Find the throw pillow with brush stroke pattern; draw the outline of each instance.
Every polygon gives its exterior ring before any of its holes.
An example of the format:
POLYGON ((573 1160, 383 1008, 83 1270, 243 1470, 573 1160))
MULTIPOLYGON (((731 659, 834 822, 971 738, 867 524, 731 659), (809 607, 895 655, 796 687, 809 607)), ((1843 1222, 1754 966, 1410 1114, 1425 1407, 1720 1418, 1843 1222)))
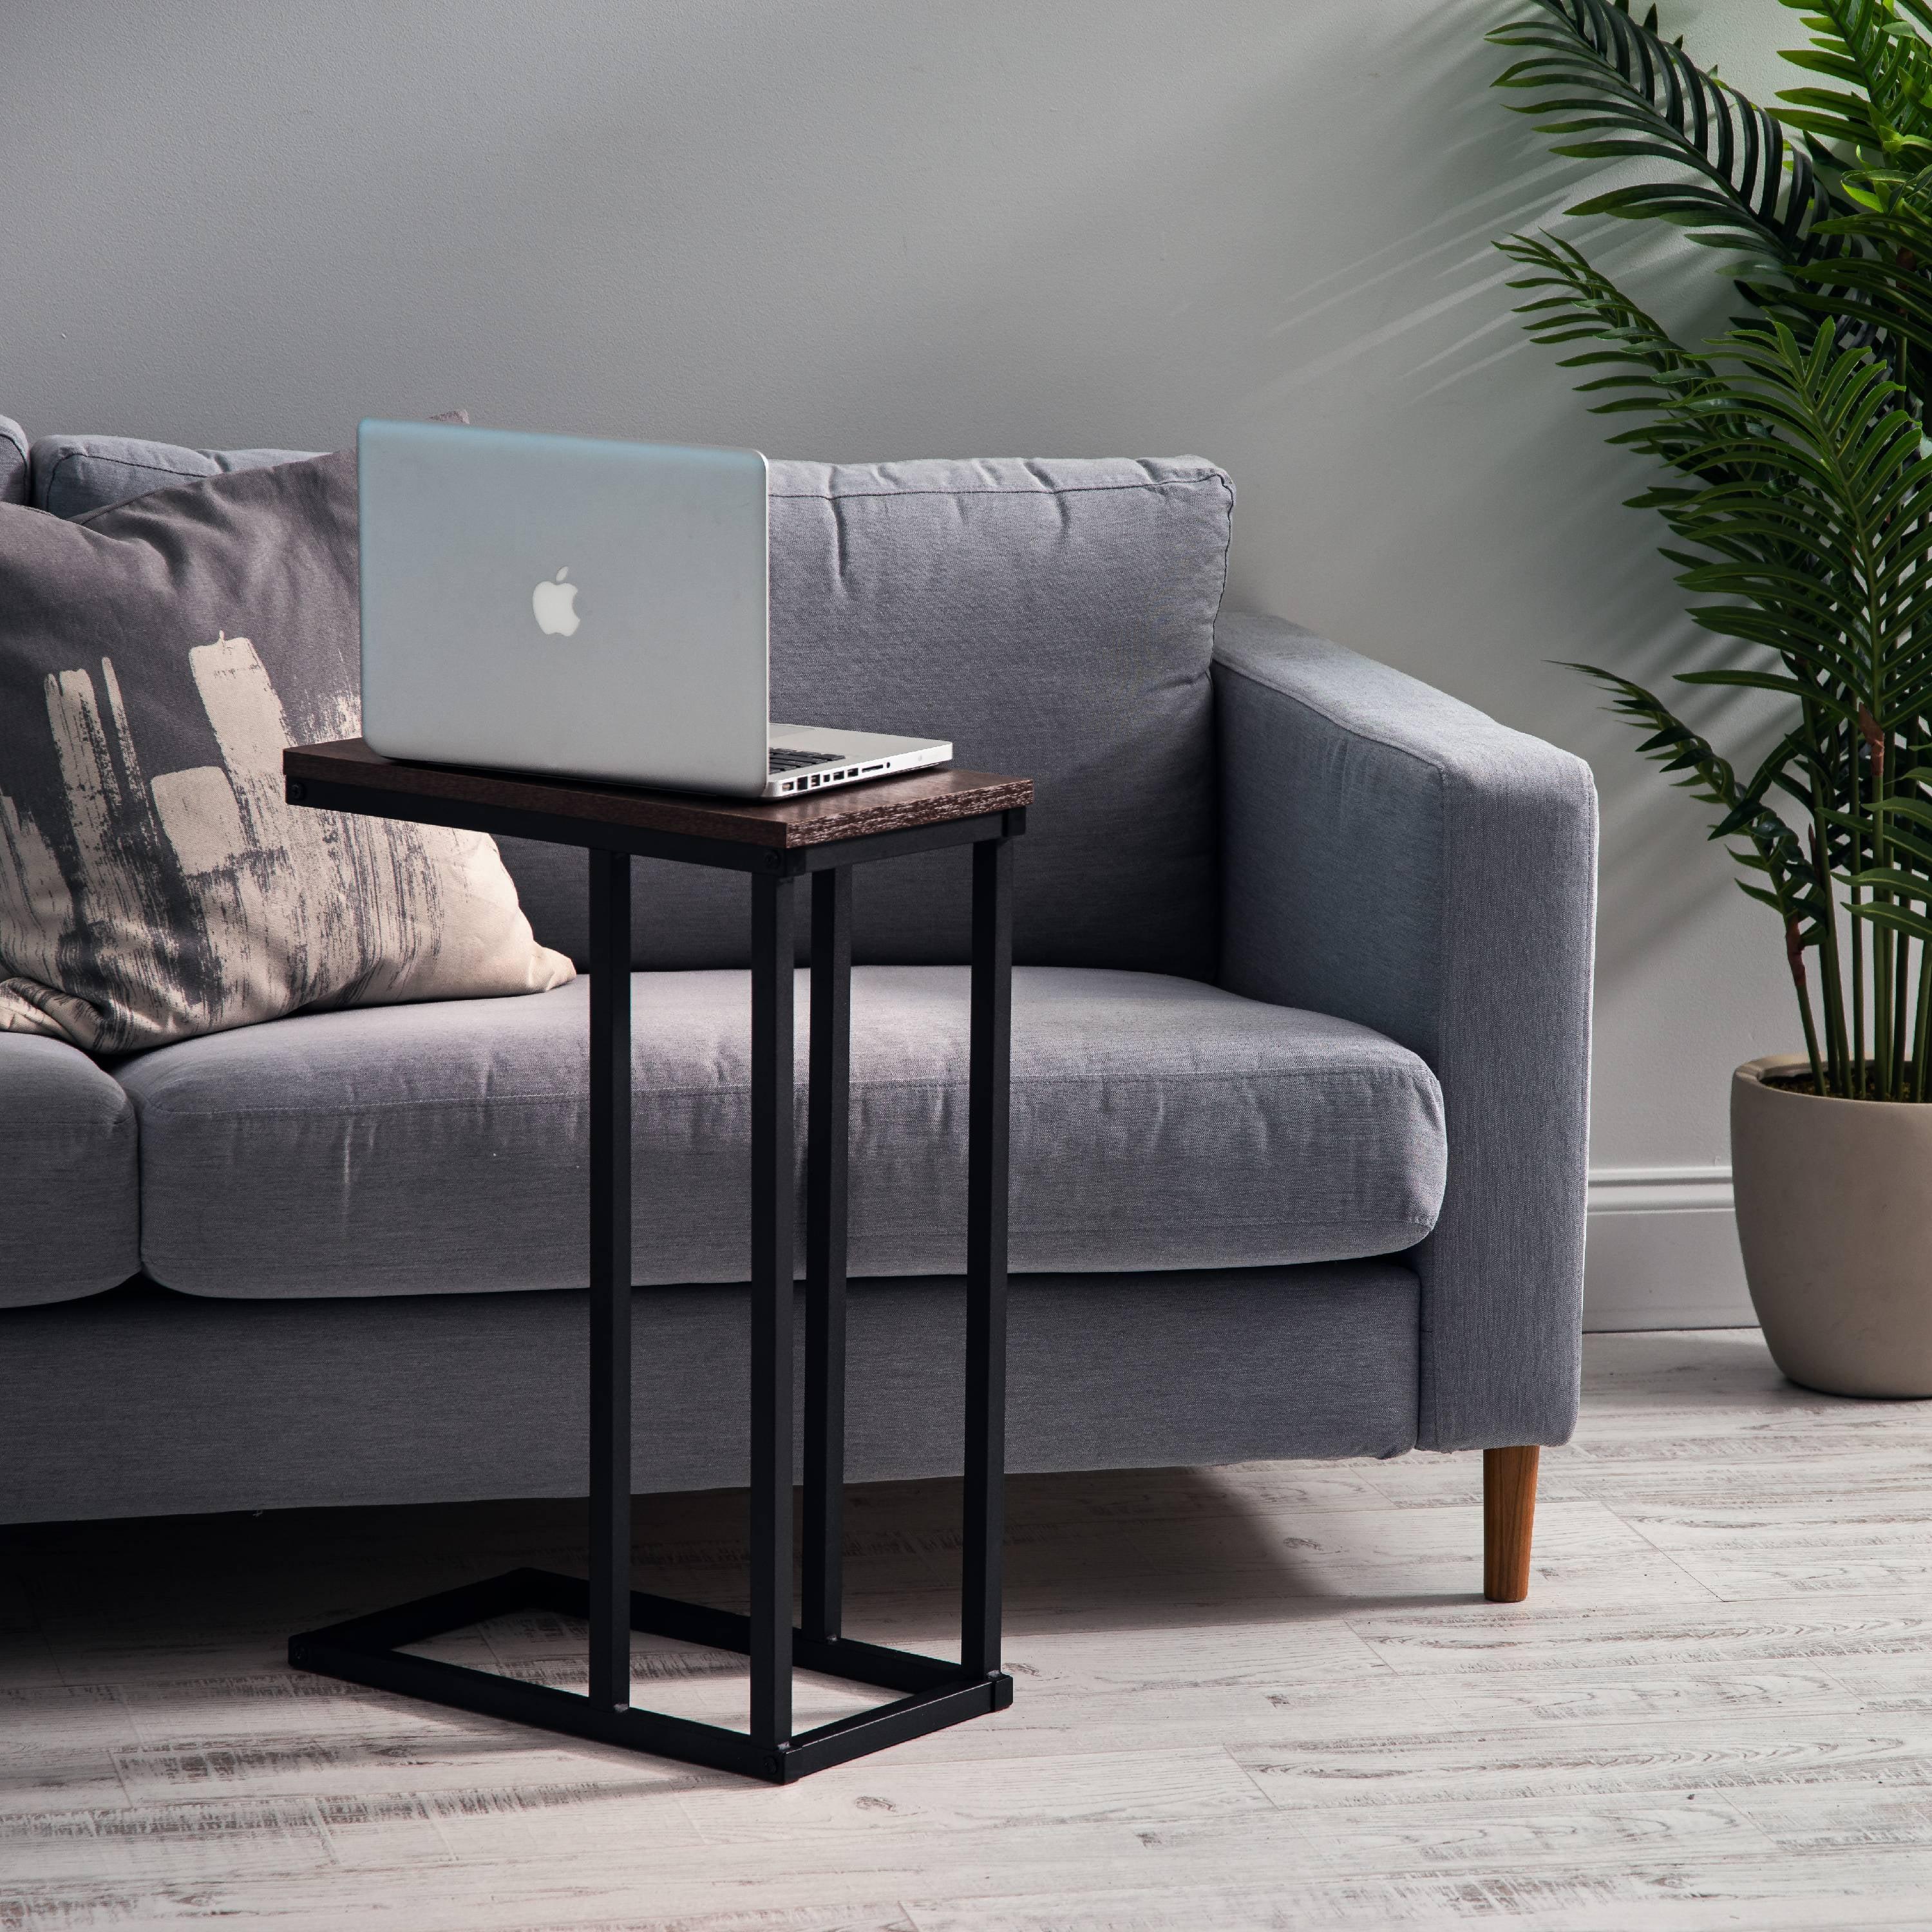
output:
POLYGON ((74 520, 0 502, 0 1028, 58 1036, 96 1054, 133 1051, 310 1009, 541 992, 573 977, 570 961, 537 944, 492 840, 480 834, 314 812, 284 802, 280 757, 285 746, 355 736, 359 728, 356 482, 353 454, 344 453, 168 488, 74 520))

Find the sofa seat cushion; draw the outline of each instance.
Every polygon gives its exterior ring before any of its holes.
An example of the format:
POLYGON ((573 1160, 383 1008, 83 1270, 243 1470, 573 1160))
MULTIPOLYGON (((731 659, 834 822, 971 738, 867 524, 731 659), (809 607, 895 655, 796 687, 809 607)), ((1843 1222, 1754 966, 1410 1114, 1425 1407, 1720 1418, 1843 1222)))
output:
MULTIPOLYGON (((173 1045, 124 1064, 121 1075, 140 1113, 142 1155, 142 1261, 155 1280, 188 1292, 238 1297, 398 1294, 580 1286, 586 1276, 587 985, 581 981, 538 996, 316 1013, 173 1045)), ((1422 1060, 1366 1028, 1174 978, 1108 970, 1024 968, 1014 975, 1011 1262, 1016 1270, 1084 1271, 1262 1265, 1362 1257, 1407 1249, 1430 1231, 1442 1198, 1446 1157, 1439 1089, 1422 1060)), ((717 970, 633 976, 637 1282, 740 1282, 748 1275, 748 980, 742 972, 717 970)), ((964 1255, 968 974, 958 968, 869 968, 854 973, 851 1272, 860 1275, 956 1274, 964 1255)), ((799 1143, 802 1161, 808 976, 798 976, 799 1143)))
POLYGON ((0 1308, 68 1300, 110 1288, 136 1273, 139 1265, 136 1114, 127 1092, 91 1058, 67 1042, 37 1036, 0 1033, 0 1308))

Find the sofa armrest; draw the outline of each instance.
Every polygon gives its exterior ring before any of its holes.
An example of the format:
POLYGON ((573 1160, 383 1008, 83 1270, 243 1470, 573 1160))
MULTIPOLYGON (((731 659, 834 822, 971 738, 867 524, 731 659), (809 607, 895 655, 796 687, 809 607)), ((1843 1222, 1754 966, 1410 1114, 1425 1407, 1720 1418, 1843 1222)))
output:
POLYGON ((1413 1254, 1423 1288, 1418 1444, 1442 1450, 1562 1442, 1574 1427, 1579 1370, 1595 874, 1596 796, 1587 766, 1407 676, 1272 617, 1228 614, 1217 626, 1214 665, 1223 807, 1223 984, 1250 997, 1330 1013, 1372 1027, 1419 1054, 1436 1072, 1445 1096, 1448 1184, 1436 1229, 1413 1254))
POLYGON ((0 1309, 76 1298, 116 1286, 140 1269, 136 1121, 130 1098, 118 1082, 82 1051, 64 1042, 26 1033, 0 1031, 0 1309))

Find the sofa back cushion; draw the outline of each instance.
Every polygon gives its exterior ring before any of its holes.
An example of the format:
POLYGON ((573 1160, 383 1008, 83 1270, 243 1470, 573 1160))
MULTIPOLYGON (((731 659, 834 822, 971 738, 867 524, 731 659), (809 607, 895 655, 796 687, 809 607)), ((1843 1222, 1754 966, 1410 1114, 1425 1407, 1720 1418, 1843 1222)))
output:
MULTIPOLYGON (((1111 967, 1212 976, 1219 903, 1209 661, 1229 537, 1233 491, 1223 472, 1202 460, 920 461, 860 466, 774 461, 770 483, 771 711, 775 721, 949 737, 961 766, 1031 776, 1037 792, 1016 870, 1015 957, 1022 964, 1111 967)), ((956 852, 858 868, 854 886, 854 954, 862 963, 953 964, 968 957, 969 862, 956 852)), ((639 968, 710 968, 746 962, 749 889, 742 878, 640 861, 633 954, 639 968)), ((538 933, 580 962, 586 940, 583 856, 506 839, 501 847, 538 933)))
MULTIPOLYGON (((1210 658, 1228 546, 1234 494, 1226 474, 1204 460, 930 460, 861 465, 773 462, 770 488, 771 707, 776 721, 947 736, 961 766, 1031 776, 1037 795, 1016 870, 1016 957, 1023 964, 1138 968, 1210 978, 1215 970, 1219 904, 1210 658)), ((855 879, 855 956, 874 963, 959 963, 968 956, 968 861, 953 852, 859 869, 855 879)), ((748 958, 748 886, 741 877, 639 861, 633 952, 640 969, 740 966, 748 958)), ((69 517, 192 472, 249 466, 296 452, 193 451, 105 437, 58 437, 34 444, 36 502, 69 517)), ((582 962, 588 950, 585 862, 582 853, 506 838, 498 843, 538 939, 582 962)))

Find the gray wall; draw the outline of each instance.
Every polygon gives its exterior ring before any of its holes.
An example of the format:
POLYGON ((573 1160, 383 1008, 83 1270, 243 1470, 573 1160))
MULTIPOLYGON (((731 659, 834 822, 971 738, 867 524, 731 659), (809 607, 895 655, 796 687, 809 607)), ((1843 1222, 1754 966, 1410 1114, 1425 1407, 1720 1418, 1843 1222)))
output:
MULTIPOLYGON (((0 34, 1 406, 33 430, 122 430, 206 444, 340 444, 360 415, 466 408, 486 423, 754 445, 787 456, 1204 452, 1238 479, 1237 601, 1287 613, 1591 757, 1604 792, 1606 836, 1595 1159, 1618 1204, 1722 1205, 1726 1075, 1736 1061, 1791 1042, 1778 934, 1731 890, 1688 802, 1664 789, 1558 657, 1657 670, 1685 632, 1649 529, 1617 505, 1634 485, 1540 353, 1519 342, 1491 238, 1550 217, 1574 179, 1484 87, 1502 58, 1480 39, 1508 0, 763 0, 183 3, 9 6, 0 34)), ((1677 1, 1669 21, 1748 84, 1770 84, 1768 50, 1796 32, 1775 0, 1677 1)), ((1592 1295, 1610 1310, 1618 1274, 1672 1268, 1626 1245, 1597 1258, 1592 1295)), ((1686 314, 1698 298, 1681 272, 1648 271, 1643 285, 1686 314)), ((1624 233, 1610 257, 1642 271, 1624 233)))

